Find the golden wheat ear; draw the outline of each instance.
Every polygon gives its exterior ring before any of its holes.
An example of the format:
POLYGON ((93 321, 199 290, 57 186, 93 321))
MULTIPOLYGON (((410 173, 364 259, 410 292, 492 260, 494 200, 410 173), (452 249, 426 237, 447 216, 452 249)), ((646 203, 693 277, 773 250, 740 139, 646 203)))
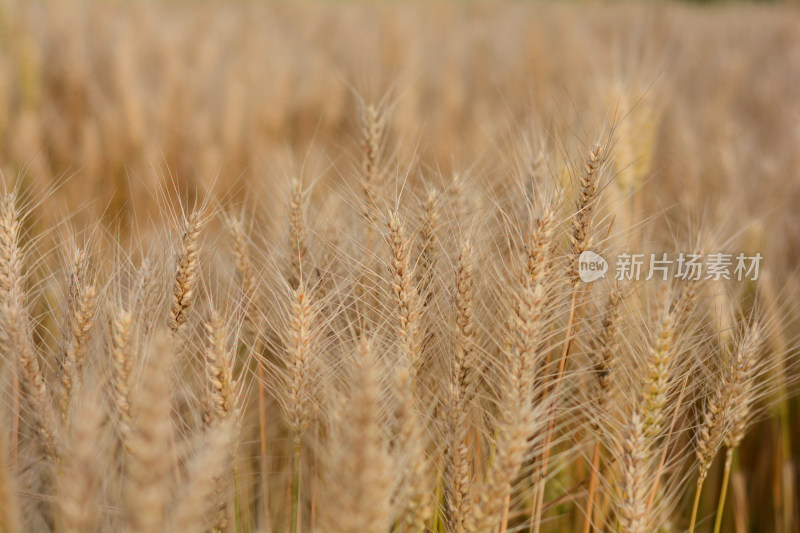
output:
POLYGON ((620 530, 626 533, 644 533, 652 530, 648 515, 648 500, 650 489, 652 485, 652 462, 651 451, 648 446, 646 432, 646 427, 642 416, 635 410, 631 415, 625 431, 618 457, 620 471, 617 488, 619 492, 618 513, 618 522, 620 530))
POLYGON ((174 341, 169 333, 159 332, 146 349, 147 359, 141 385, 134 396, 137 416, 133 433, 130 440, 130 451, 125 461, 125 517, 130 530, 139 533, 161 530, 164 526, 165 512, 170 502, 174 480, 172 476, 173 449, 170 445, 173 429, 171 421, 171 373, 174 356, 174 341))
POLYGON ((543 382, 539 373, 543 367, 544 353, 542 346, 545 337, 552 282, 551 244, 553 225, 551 211, 545 210, 541 217, 535 221, 527 240, 521 271, 516 274, 514 287, 506 289, 512 306, 499 359, 496 363, 498 376, 498 418, 494 427, 493 457, 480 490, 480 495, 472 513, 466 520, 466 530, 473 532, 504 529, 508 526, 511 496, 523 465, 539 447, 540 434, 547 424, 547 403, 542 401, 543 382))
POLYGON ((107 459, 111 449, 103 432, 103 425, 106 414, 100 400, 100 395, 91 391, 84 391, 75 400, 71 426, 65 447, 64 459, 57 481, 58 524, 60 530, 70 533, 78 533, 98 530, 103 522, 103 484, 108 471, 107 459))
POLYGON ((473 274, 473 249, 470 241, 466 239, 461 243, 456 277, 455 306, 456 310, 455 325, 455 341, 447 402, 447 446, 445 450, 445 466, 444 473, 448 513, 448 530, 459 533, 465 531, 465 521, 471 509, 470 443, 466 440, 469 432, 468 415, 476 389, 477 346, 477 331, 475 321, 475 294, 473 274))
POLYGON ((222 481, 226 469, 230 468, 232 447, 235 440, 237 421, 233 418, 227 418, 215 425, 214 430, 206 433, 198 450, 188 463, 186 480, 178 490, 177 497, 177 504, 168 517, 164 531, 174 531, 203 533, 210 529, 216 532, 225 531, 229 521, 225 510, 220 503, 220 497, 224 498, 227 491, 222 481))
POLYGON ((0 288, 2 295, 0 302, 0 331, 3 343, 3 354, 18 367, 14 377, 15 396, 17 385, 26 410, 13 415, 22 417, 26 413, 46 457, 57 464, 61 458, 61 424, 53 405, 50 390, 42 373, 32 335, 32 326, 26 305, 25 282, 23 274, 24 252, 20 242, 21 234, 21 215, 17 208, 17 198, 12 194, 6 194, 0 200, 0 288))
POLYGON ((390 503, 395 482, 395 466, 391 458, 383 420, 384 405, 381 380, 382 369, 378 363, 377 353, 378 348, 371 339, 363 338, 353 347, 354 357, 347 358, 347 386, 341 400, 341 409, 329 430, 331 434, 328 444, 323 451, 323 475, 322 484, 323 494, 320 505, 320 525, 322 531, 335 531, 343 533, 382 532, 391 530, 392 518, 395 514, 390 503))
POLYGON ((89 346, 98 308, 98 298, 95 281, 91 268, 88 249, 80 247, 73 241, 67 245, 67 257, 69 277, 66 300, 65 321, 59 353, 59 364, 61 387, 60 409, 62 418, 66 421, 71 399, 73 385, 81 380, 85 369, 89 346))
POLYGON ((390 213, 388 223, 388 240, 391 247, 392 257, 390 266, 391 282, 391 288, 395 302, 395 315, 396 325, 402 356, 412 372, 412 378, 416 381, 422 362, 421 303, 414 268, 411 259, 410 244, 405 234, 405 226, 401 221, 398 212, 390 213))
POLYGON ((184 221, 183 231, 176 260, 173 283, 171 307, 170 308, 168 324, 173 333, 177 335, 183 325, 187 320, 191 312, 197 288, 199 263, 198 258, 201 232, 208 220, 208 216, 199 209, 194 209, 184 221))

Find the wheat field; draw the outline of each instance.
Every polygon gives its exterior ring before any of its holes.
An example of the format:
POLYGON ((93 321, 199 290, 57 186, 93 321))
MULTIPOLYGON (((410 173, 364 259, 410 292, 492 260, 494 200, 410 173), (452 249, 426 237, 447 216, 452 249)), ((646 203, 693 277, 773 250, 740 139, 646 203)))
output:
POLYGON ((800 532, 800 405, 797 401, 800 342, 800 10, 791 4, 551 3, 521 2, 94 2, 2 0, 0 15, 0 423, 0 533, 176 532, 380 533, 387 532, 800 532))

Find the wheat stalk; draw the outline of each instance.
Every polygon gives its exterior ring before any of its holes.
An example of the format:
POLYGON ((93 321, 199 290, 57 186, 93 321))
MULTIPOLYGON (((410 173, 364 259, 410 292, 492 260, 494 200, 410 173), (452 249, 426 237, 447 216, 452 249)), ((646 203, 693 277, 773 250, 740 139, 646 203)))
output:
POLYGON ((544 320, 547 315, 549 288, 550 256, 552 232, 552 214, 547 210, 536 223, 529 239, 523 272, 518 277, 517 292, 514 296, 515 304, 509 324, 509 341, 504 344, 499 370, 502 378, 499 405, 500 417, 496 429, 494 457, 487 473, 485 483, 473 515, 467 521, 467 530, 475 532, 492 530, 498 526, 504 531, 508 518, 508 501, 512 488, 512 484, 518 474, 530 445, 528 439, 536 436, 536 430, 543 421, 544 406, 536 400, 534 387, 537 382, 537 369, 543 353, 540 347, 545 333, 544 320))

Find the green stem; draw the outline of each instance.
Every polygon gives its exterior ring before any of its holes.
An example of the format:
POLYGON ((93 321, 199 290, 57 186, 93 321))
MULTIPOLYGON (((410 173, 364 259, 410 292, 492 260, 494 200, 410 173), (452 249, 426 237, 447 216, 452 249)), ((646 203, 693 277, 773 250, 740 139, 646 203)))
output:
POLYGON ((734 448, 728 448, 726 452, 726 458, 725 462, 724 473, 716 516, 714 529, 714 533, 719 533, 721 526, 724 507, 729 481, 732 460, 734 448))
POLYGON ((702 489, 705 478, 705 472, 703 472, 698 480, 697 484, 695 497, 693 505, 689 528, 688 531, 690 533, 694 532, 700 499, 702 489))

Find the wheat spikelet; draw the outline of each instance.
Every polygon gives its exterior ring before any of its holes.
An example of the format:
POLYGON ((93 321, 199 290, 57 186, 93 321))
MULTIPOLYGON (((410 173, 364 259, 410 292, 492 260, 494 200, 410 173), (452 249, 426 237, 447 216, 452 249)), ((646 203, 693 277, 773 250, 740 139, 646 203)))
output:
POLYGON ((664 306, 658 325, 651 343, 649 357, 647 363, 648 373, 645 384, 644 404, 642 413, 645 435, 649 438, 657 436, 662 429, 664 414, 664 409, 667 404, 669 391, 673 382, 673 369, 675 362, 676 349, 675 342, 675 317, 669 310, 669 306, 664 306))
POLYGON ((23 261, 23 252, 20 246, 20 216, 16 207, 16 197, 12 194, 4 194, 0 200, 0 291, 2 291, 4 301, 9 305, 17 309, 23 309, 25 304, 24 298, 24 280, 22 275, 23 261))
POLYGON ((135 278, 134 290, 136 301, 134 306, 135 312, 134 320, 141 324, 142 334, 148 336, 156 323, 156 315, 150 311, 160 308, 165 287, 161 283, 161 278, 158 266, 152 259, 146 257, 141 262, 136 271, 135 278))
POLYGON ((724 443, 727 448, 737 448, 744 436, 746 427, 750 420, 752 405, 756 395, 756 391, 754 370, 757 365, 757 360, 761 339, 761 325, 757 323, 748 326, 740 341, 730 370, 728 398, 730 411, 724 443))
POLYGON ((601 405, 609 400, 612 392, 612 376, 618 349, 618 326, 620 319, 619 307, 621 300, 621 293, 618 286, 609 291, 606 298, 605 307, 600 330, 594 343, 595 351, 598 355, 595 364, 596 379, 601 392, 600 401, 601 405))
POLYGON ((649 454, 645 427, 642 418, 638 412, 634 411, 630 418, 625 437, 622 443, 621 458, 619 517, 620 530, 629 533, 641 533, 649 531, 647 512, 647 501, 649 493, 649 454))
POLYGON ((506 500, 512 489, 512 484, 518 475, 529 446, 528 437, 534 433, 537 418, 544 413, 532 410, 531 392, 526 386, 532 379, 525 376, 524 361, 518 356, 504 363, 506 369, 500 401, 500 418, 495 429, 495 446, 492 460, 479 496, 471 514, 465 519, 465 530, 475 533, 493 531, 501 522, 506 500))
POLYGON ((3 342, 4 352, 12 356, 11 360, 18 362, 23 395, 32 417, 32 425, 46 455, 51 460, 56 462, 60 461, 59 429, 58 420, 52 405, 49 391, 41 371, 34 348, 25 306, 24 280, 22 275, 23 253, 19 243, 20 233, 20 218, 16 208, 16 198, 12 195, 4 195, 0 204, 0 285, 3 298, 0 309, 0 332, 3 342))
POLYGON ((732 448, 737 447, 744 434, 744 429, 748 421, 754 393, 753 372, 760 340, 760 329, 758 325, 751 325, 742 337, 729 365, 723 368, 720 376, 705 404, 701 423, 697 435, 697 456, 699 471, 698 484, 702 484, 714 458, 722 445, 732 448))
POLYGON ((130 441, 130 452, 125 462, 126 484, 125 490, 126 516, 131 531, 141 533, 161 530, 171 489, 170 435, 172 430, 170 418, 171 393, 170 374, 174 349, 170 336, 161 334, 152 341, 148 351, 147 366, 144 374, 141 388, 135 396, 137 417, 134 431, 130 441))
POLYGON ((697 300, 701 289, 701 282, 692 280, 683 283, 680 287, 677 297, 673 299, 672 310, 676 322, 678 326, 685 325, 689 323, 692 314, 697 304, 697 300))
POLYGON ((253 332, 257 329, 252 311, 260 307, 260 294, 258 290, 256 278, 252 263, 250 245, 241 217, 227 217, 226 221, 233 241, 233 249, 237 282, 244 297, 244 317, 253 332))
POLYGON ((724 413, 724 387, 720 384, 713 391, 706 401, 702 420, 697 437, 697 455, 699 471, 698 485, 703 483, 713 460, 724 438, 723 427, 724 422, 722 418, 724 413))
POLYGON ((599 173, 605 159, 604 145, 596 144, 589 153, 583 172, 579 178, 578 194, 575 213, 572 217, 570 239, 571 246, 570 251, 570 266, 569 270, 573 285, 577 285, 580 280, 578 269, 578 259, 581 253, 590 249, 592 242, 592 223, 600 190, 599 186, 599 173))
POLYGON ((79 379, 83 375, 91 332, 94 326, 97 303, 97 295, 94 285, 89 282, 89 261, 86 249, 79 249, 74 244, 70 247, 71 269, 67 300, 67 308, 65 312, 66 324, 61 352, 59 357, 61 377, 62 395, 60 404, 62 417, 66 419, 69 407, 74 380, 79 379))
POLYGON ((421 227, 419 231, 420 254, 418 263, 420 266, 417 277, 418 290, 424 307, 428 306, 433 295, 431 286, 434 279, 437 258, 436 247, 436 235, 440 222, 439 204, 438 195, 435 189, 431 189, 424 205, 424 215, 421 227))
MULTIPOLYGON (((729 362, 724 365, 713 390, 705 402, 701 424, 697 433, 696 455, 698 464, 698 478, 690 525, 690 532, 694 530, 702 487, 712 463, 718 451, 723 445, 727 447, 722 494, 725 494, 734 449, 741 443, 751 413, 752 403, 755 397, 756 387, 754 371, 756 367, 761 335, 761 327, 757 322, 749 325, 739 340, 729 362)), ((721 495, 718 509, 715 530, 720 528, 724 499, 721 495)))
POLYGON ((102 466, 105 459, 101 436, 102 423, 105 415, 98 400, 90 395, 80 399, 75 411, 71 434, 65 446, 64 460, 58 480, 58 502, 60 522, 60 530, 72 533, 81 533, 95 530, 99 524, 101 513, 101 494, 105 470, 102 466))
POLYGON ((198 255, 199 237, 206 220, 200 210, 193 210, 189 216, 184 222, 184 230, 176 262, 172 294, 172 300, 169 317, 169 326, 173 334, 177 334, 182 325, 186 322, 191 309, 195 294, 198 280, 198 255))
MULTIPOLYGON (((607 292, 604 309, 599 331, 592 340, 591 347, 595 359, 593 364, 596 381, 595 397, 591 412, 593 428, 598 434, 605 426, 603 418, 612 402, 614 391, 613 380, 614 368, 617 364, 619 347, 618 334, 620 318, 619 307, 622 297, 618 282, 607 292)), ((591 462, 591 468, 583 533, 591 531, 597 481, 599 474, 601 459, 600 455, 603 438, 602 433, 595 441, 591 462)))
POLYGON ((287 420, 292 431, 293 438, 298 446, 311 419, 313 404, 314 368, 313 353, 313 331, 315 312, 305 288, 303 285, 292 291, 291 314, 286 349, 287 378, 286 389, 286 398, 287 420))
POLYGON ((112 366, 110 376, 111 399, 117 419, 123 446, 129 451, 130 440, 133 429, 133 416, 131 406, 131 400, 132 372, 134 364, 133 329, 133 314, 121 308, 117 308, 114 312, 110 323, 111 357, 112 366))
POLYGON ((227 346, 227 332, 223 318, 218 312, 214 311, 205 326, 207 338, 205 357, 206 373, 209 385, 209 392, 208 405, 203 419, 207 427, 214 425, 217 421, 229 418, 235 408, 235 384, 232 373, 230 351, 227 346))
POLYGON ((456 311, 456 344, 451 369, 450 395, 448 408, 449 440, 446 452, 446 474, 448 506, 450 514, 449 531, 460 532, 464 530, 464 521, 471 508, 469 465, 469 451, 466 441, 467 428, 466 421, 468 406, 474 390, 475 357, 477 337, 477 330, 474 322, 475 302, 473 273, 472 246, 469 240, 465 239, 461 244, 461 249, 458 260, 455 303, 456 311))
POLYGON ((363 191, 366 208, 365 214, 370 220, 374 213, 374 206, 378 198, 377 191, 380 184, 380 160, 382 153, 382 146, 385 124, 385 119, 379 109, 373 105, 367 105, 362 108, 361 115, 361 134, 363 186, 363 191))
POLYGON ((211 528, 217 532, 224 531, 227 521, 220 521, 219 504, 221 491, 221 480, 225 469, 229 466, 231 450, 236 434, 236 421, 232 418, 217 423, 211 431, 207 432, 201 446, 187 466, 187 479, 178 491, 177 504, 169 517, 164 531, 197 532, 204 532, 211 528), (211 515, 206 511, 210 508, 218 511, 211 515))
POLYGON ((4 338, 12 352, 17 354, 23 395, 32 418, 31 422, 45 454, 52 461, 59 462, 61 457, 60 444, 60 428, 57 416, 52 404, 49 389, 43 377, 30 337, 29 328, 18 310, 7 305, 0 309, 2 317, 2 327, 4 338))
POLYGON ((353 364, 351 381, 347 398, 343 405, 341 417, 330 429, 332 433, 330 444, 325 452, 326 461, 325 496, 322 500, 321 519, 322 530, 346 533, 381 532, 390 531, 392 512, 391 504, 393 463, 390 458, 381 420, 381 394, 380 377, 372 343, 362 337, 357 350, 357 355, 353 364))
MULTIPOLYGON (((205 354, 206 374, 209 386, 209 394, 206 410, 204 414, 204 422, 207 431, 215 433, 219 430, 218 426, 230 420, 236 420, 236 399, 235 395, 236 387, 232 371, 232 354, 227 346, 227 329, 223 318, 218 312, 214 311, 205 326, 207 338, 205 354)), ((214 492, 216 501, 215 505, 214 524, 215 532, 224 530, 228 522, 225 480, 218 476, 213 482, 216 488, 214 492)), ((225 434, 226 443, 233 444, 233 434, 225 434)), ((233 428, 227 427, 221 431, 231 433, 233 428)), ((230 445, 227 449, 219 453, 230 454, 230 445)))
POLYGON ((395 311, 396 325, 401 346, 402 355, 412 372, 412 376, 415 380, 421 365, 422 337, 420 320, 421 314, 419 293, 415 281, 414 269, 410 260, 409 243, 405 236, 404 226, 400 220, 398 213, 394 212, 390 216, 388 222, 389 234, 388 238, 392 251, 392 259, 390 267, 390 272, 392 276, 391 285, 396 307, 395 311))
POLYGON ((399 476, 401 477, 399 493, 394 504, 398 518, 395 527, 397 531, 407 533, 419 532, 423 530, 430 511, 428 488, 428 476, 429 466, 425 448, 425 421, 421 414, 415 387, 414 375, 407 365, 399 365, 396 375, 396 386, 398 401, 398 418, 399 432, 397 439, 399 476))
POLYGON ((303 266, 306 262, 307 250, 306 239, 307 241, 305 219, 303 212, 304 198, 304 194, 300 183, 297 179, 293 179, 291 183, 291 193, 289 207, 290 269, 288 278, 291 288, 295 289, 302 282, 303 274, 303 266))
POLYGON ((540 347, 543 340, 548 306, 550 257, 552 228, 550 211, 545 211, 542 217, 536 221, 528 242, 523 272, 518 277, 517 293, 512 296, 516 302, 509 324, 509 341, 505 343, 500 364, 501 386, 498 409, 500 418, 497 422, 493 460, 489 467, 481 494, 473 514, 467 521, 467 530, 472 532, 489 531, 506 522, 508 510, 508 499, 530 446, 529 437, 538 437, 536 430, 546 424, 545 406, 536 400, 537 372, 542 354, 540 347))

